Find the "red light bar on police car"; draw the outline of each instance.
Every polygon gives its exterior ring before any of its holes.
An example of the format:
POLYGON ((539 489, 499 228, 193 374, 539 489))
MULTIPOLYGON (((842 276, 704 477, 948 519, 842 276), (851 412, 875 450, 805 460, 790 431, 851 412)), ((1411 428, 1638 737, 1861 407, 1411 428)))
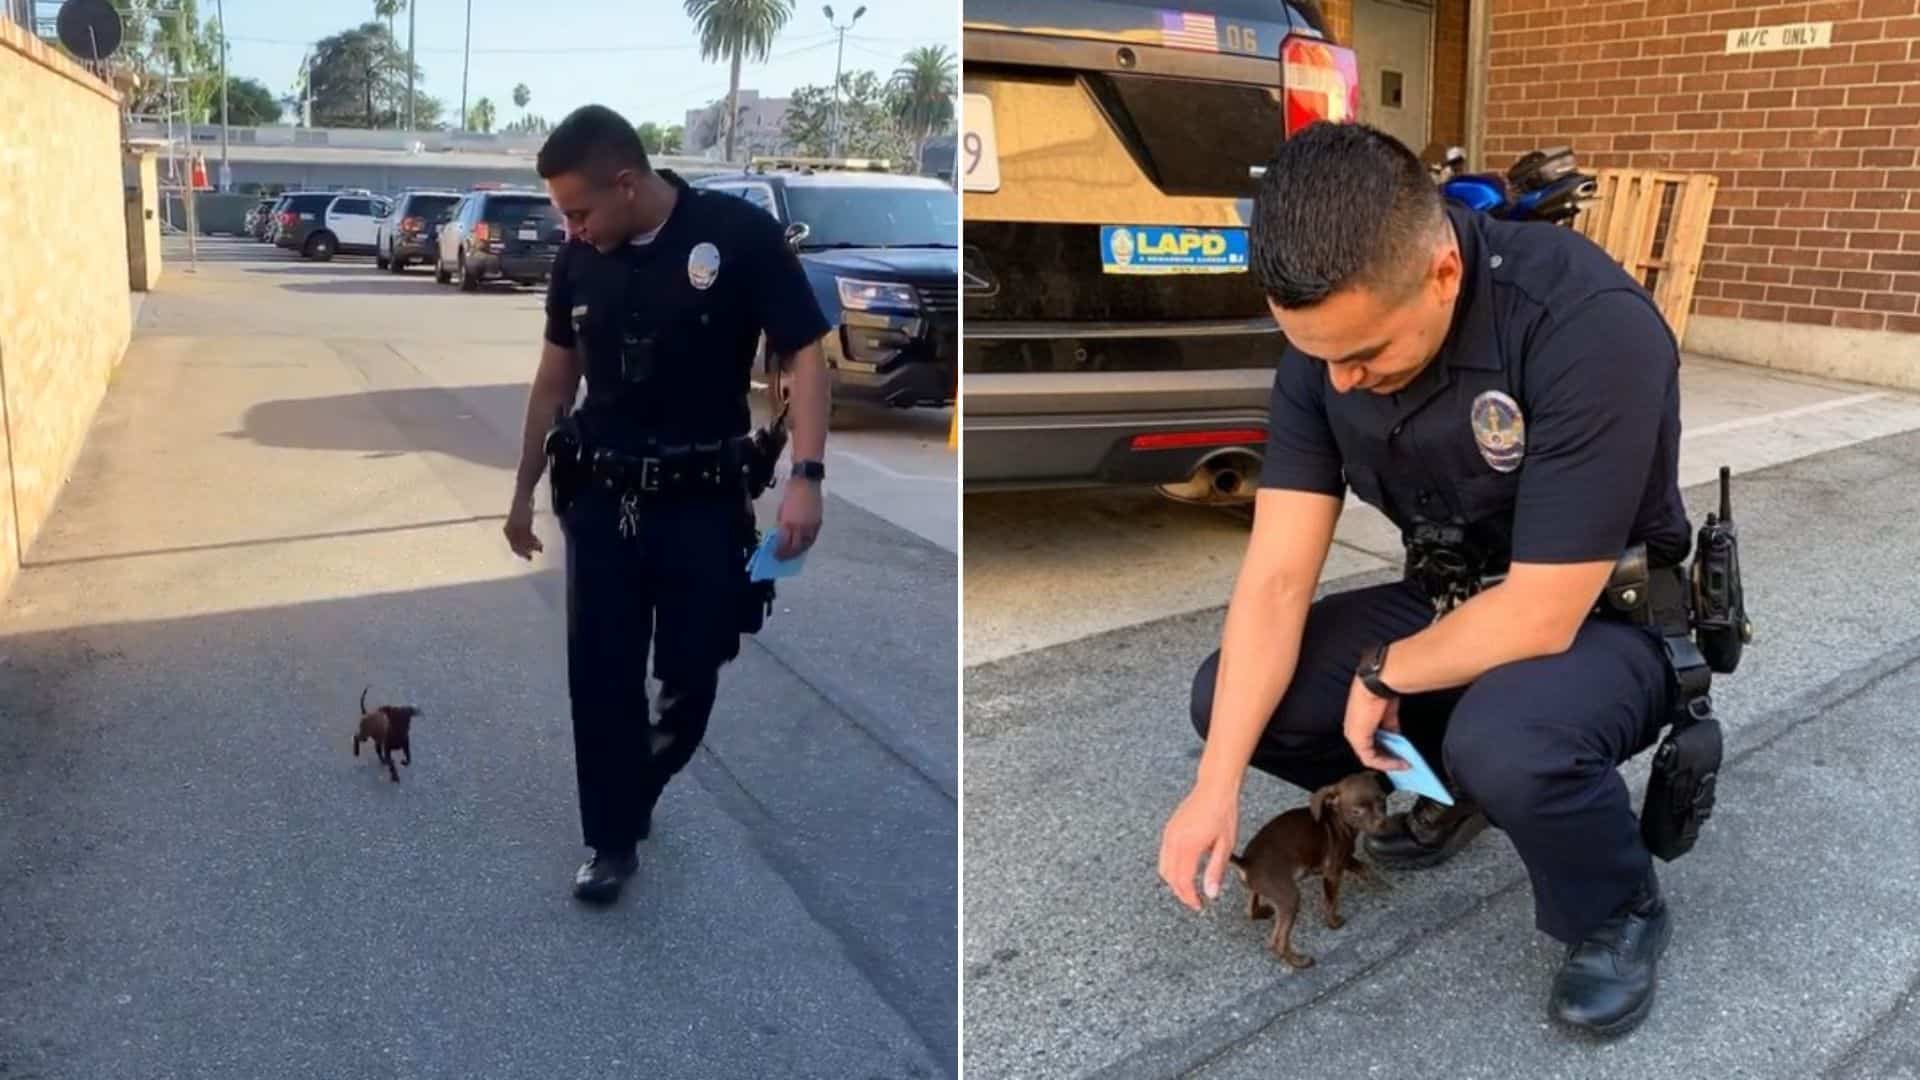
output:
POLYGON ((1283 42, 1280 50, 1285 132, 1287 137, 1317 121, 1325 120, 1337 123, 1357 121, 1360 111, 1360 88, 1356 57, 1352 50, 1320 39, 1290 34, 1283 42))

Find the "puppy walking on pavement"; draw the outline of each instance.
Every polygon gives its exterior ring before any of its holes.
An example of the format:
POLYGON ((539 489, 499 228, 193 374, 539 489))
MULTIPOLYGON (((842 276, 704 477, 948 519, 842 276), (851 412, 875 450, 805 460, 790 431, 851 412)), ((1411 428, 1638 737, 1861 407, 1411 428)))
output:
POLYGON ((399 782, 399 776, 392 753, 397 749, 403 755, 402 764, 411 765, 410 726, 413 719, 423 712, 414 706, 381 705, 369 711, 366 706, 366 697, 371 685, 363 689, 360 699, 361 715, 352 746, 354 756, 358 757, 361 741, 371 741, 377 762, 386 766, 393 782, 399 782))
POLYGON ((1343 876, 1348 871, 1370 878, 1374 871, 1354 857, 1358 834, 1377 832, 1386 824, 1385 793, 1372 773, 1360 772, 1313 792, 1307 807, 1296 807, 1273 818, 1251 839, 1244 853, 1229 856, 1250 892, 1249 917, 1255 921, 1278 913, 1267 947, 1294 969, 1312 966, 1314 958, 1294 951, 1290 937, 1302 899, 1297 879, 1319 873, 1326 902, 1325 925, 1336 930, 1346 922, 1338 912, 1338 898, 1343 876))

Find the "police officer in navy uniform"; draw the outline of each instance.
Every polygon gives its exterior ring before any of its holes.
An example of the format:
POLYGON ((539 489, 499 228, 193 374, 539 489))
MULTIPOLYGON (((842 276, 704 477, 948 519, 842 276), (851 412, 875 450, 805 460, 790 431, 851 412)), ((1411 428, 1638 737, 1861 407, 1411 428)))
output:
POLYGON ((1552 1017, 1603 1034, 1629 1030, 1649 1007, 1670 919, 1618 765, 1654 743, 1677 694, 1659 631, 1607 607, 1607 583, 1636 554, 1671 597, 1692 542, 1677 475, 1679 433, 1678 346, 1649 295, 1598 247, 1565 227, 1499 221, 1444 203, 1418 159, 1394 139, 1362 124, 1318 124, 1284 142, 1261 180, 1252 230, 1253 267, 1286 342, 1271 394, 1271 426, 1248 552, 1229 605, 1220 649, 1202 664, 1192 686, 1192 720, 1206 743, 1193 787, 1164 827, 1158 872, 1183 903, 1197 910, 1196 870, 1213 898, 1235 843, 1239 794, 1248 765, 1311 791, 1356 771, 1406 768, 1375 744, 1376 729, 1401 731, 1448 785, 1454 807, 1423 799, 1367 846, 1385 866, 1433 866, 1489 823, 1507 833, 1530 876, 1537 927, 1569 947, 1549 995, 1552 1017), (1397 524, 1409 546, 1406 580, 1313 598, 1347 490, 1397 524))
POLYGON ((582 829, 593 855, 575 874, 575 895, 588 902, 610 903, 636 868, 636 842, 650 835, 654 805, 669 780, 690 761, 706 730, 722 666, 737 655, 747 609, 760 602, 744 571, 754 540, 749 473, 765 444, 752 438, 748 393, 759 339, 780 362, 791 391, 792 474, 778 512, 779 557, 792 558, 812 546, 821 524, 828 386, 818 341, 830 328, 776 219, 742 199, 693 189, 669 170, 655 171, 633 126, 608 108, 587 105, 568 116, 547 138, 536 163, 570 234, 554 265, 546 306, 545 342, 529 400, 522 451, 506 533, 512 551, 526 559, 542 547, 532 530, 532 495, 551 461, 557 512, 566 536, 568 670, 582 829), (645 680, 649 650, 661 689, 657 724, 648 724, 645 680), (585 403, 566 416, 584 377, 585 403))

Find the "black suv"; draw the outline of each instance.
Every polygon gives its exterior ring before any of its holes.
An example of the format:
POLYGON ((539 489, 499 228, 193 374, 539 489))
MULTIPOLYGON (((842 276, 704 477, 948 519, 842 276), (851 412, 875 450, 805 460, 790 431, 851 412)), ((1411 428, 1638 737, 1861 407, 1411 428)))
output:
POLYGON ((832 162, 814 159, 757 160, 745 170, 703 176, 692 185, 748 199, 784 225, 833 330, 822 343, 837 400, 902 407, 947 405, 957 395, 959 198, 950 185, 933 178, 889 173, 883 163, 832 162))
POLYGON ((375 256, 376 267, 398 274, 411 262, 427 263, 437 257, 439 230, 451 218, 462 194, 452 191, 410 191, 397 196, 389 214, 376 223, 377 234, 375 256))
POLYGON ((963 17, 963 125, 959 169, 965 202, 966 489, 1149 483, 1179 497, 1248 500, 1265 446, 1270 388, 1283 341, 1248 264, 1255 170, 1289 134, 1318 119, 1352 119, 1360 109, 1356 57, 1330 37, 1316 5, 1305 0, 1191 0, 1174 11, 1122 0, 966 0, 963 17))
POLYGON ((519 190, 485 190, 466 193, 438 232, 435 251, 435 280, 444 285, 457 277, 462 291, 474 291, 488 278, 502 278, 529 285, 542 283, 549 279, 560 248, 567 240, 564 221, 545 194, 519 190))

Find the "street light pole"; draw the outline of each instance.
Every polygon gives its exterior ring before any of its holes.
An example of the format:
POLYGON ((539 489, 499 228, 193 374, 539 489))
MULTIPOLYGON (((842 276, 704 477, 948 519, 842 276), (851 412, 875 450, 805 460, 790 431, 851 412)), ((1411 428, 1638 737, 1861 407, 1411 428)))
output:
POLYGON ((464 132, 468 130, 467 100, 468 84, 468 69, 470 61, 471 21, 472 0, 467 0, 466 8, 465 53, 463 60, 463 68, 460 123, 459 129, 464 132))
POLYGON ((836 71, 833 83, 832 125, 829 157, 839 157, 841 123, 840 122, 839 87, 841 76, 845 34, 858 20, 864 14, 865 6, 857 7, 846 27, 840 27, 833 24, 834 15, 831 5, 825 5, 823 10, 830 23, 839 35, 836 58, 836 71))
POLYGON ((227 54, 227 37, 224 16, 224 0, 216 0, 216 9, 221 35, 220 47, 221 79, 220 87, 222 122, 222 144, 220 190, 224 192, 231 188, 229 121, 227 54))
POLYGON ((418 0, 411 0, 408 4, 409 22, 408 61, 409 65, 407 85, 408 89, 407 114, 408 132, 417 131, 415 108, 416 99, 415 90, 415 15, 418 0))

